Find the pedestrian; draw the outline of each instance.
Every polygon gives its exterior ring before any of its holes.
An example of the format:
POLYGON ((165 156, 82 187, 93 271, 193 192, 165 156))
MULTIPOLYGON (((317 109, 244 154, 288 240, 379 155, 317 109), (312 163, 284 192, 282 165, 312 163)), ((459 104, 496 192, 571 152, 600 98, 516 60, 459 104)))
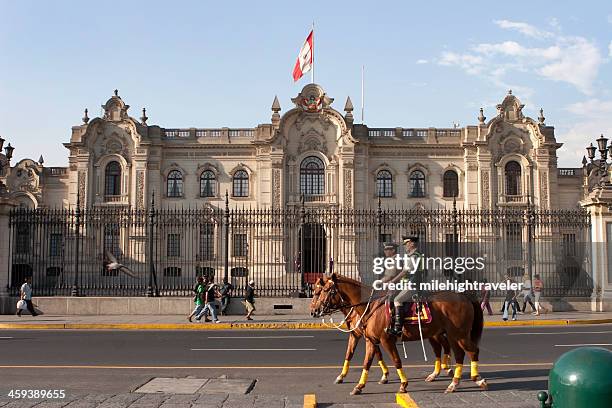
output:
POLYGON ((481 309, 484 313, 485 308, 487 309, 488 315, 492 315, 493 313, 490 303, 490 291, 491 290, 487 289, 487 285, 488 282, 486 278, 481 282, 485 285, 482 286, 481 293, 481 309))
MULTIPOLYGON (((211 278, 210 281, 206 281, 204 296, 204 307, 200 315, 206 315, 207 311, 210 315, 214 323, 218 323, 220 322, 217 316, 215 306, 215 298, 220 297, 219 290, 218 292, 217 286, 211 278)), ((195 318, 200 321, 201 316, 195 318)), ((206 318, 205 321, 209 322, 210 320, 206 318)))
MULTIPOLYGON (((516 295, 517 297, 516 291, 509 287, 507 290, 504 302, 503 311, 503 320, 506 321, 508 320, 508 309, 511 305, 512 309, 512 321, 516 320, 517 310, 516 303, 516 295)), ((506 275, 506 280, 510 286, 513 282, 509 275, 506 275)))
POLYGON ((194 303, 195 307, 191 313, 188 317, 188 321, 192 323, 192 317, 200 315, 203 309, 204 278, 201 276, 196 277, 196 282, 193 289, 194 295, 194 303))
POLYGON ((251 279, 248 283, 244 300, 244 303, 247 311, 246 318, 248 320, 253 320, 251 316, 256 309, 254 304, 255 302, 255 282, 251 279))
POLYGON ((221 296, 221 315, 223 316, 227 315, 227 310, 231 301, 231 298, 233 294, 234 286, 228 282, 228 278, 224 276, 223 281, 219 291, 221 296))
MULTIPOLYGON (((33 317, 38 315, 34 308, 32 301, 32 289, 31 285, 32 281, 32 277, 26 275, 25 280, 20 289, 20 299, 26 301, 27 308, 33 317)), ((17 316, 21 317, 22 309, 18 309, 17 316)))
POLYGON ((532 309, 532 313, 533 312, 537 311, 532 301, 532 283, 529 274, 525 273, 522 279, 523 286, 522 287, 521 293, 523 297, 523 301, 522 310, 520 310, 520 315, 525 313, 527 303, 529 303, 532 309))
POLYGON ((541 296, 543 287, 543 283, 541 279, 539 273, 534 276, 534 281, 533 286, 535 302, 535 310, 533 313, 534 315, 539 316, 541 311, 545 312, 547 311, 541 304, 541 296))

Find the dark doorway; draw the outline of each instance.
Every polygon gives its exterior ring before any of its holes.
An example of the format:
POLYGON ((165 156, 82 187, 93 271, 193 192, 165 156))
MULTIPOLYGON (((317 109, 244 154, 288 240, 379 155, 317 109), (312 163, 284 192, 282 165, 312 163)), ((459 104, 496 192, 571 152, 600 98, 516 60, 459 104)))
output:
POLYGON ((326 235, 324 227, 320 224, 316 223, 309 223, 304 225, 302 235, 302 229, 300 232, 300 245, 302 256, 302 261, 300 267, 306 278, 306 282, 310 282, 312 278, 316 280, 321 274, 325 273, 326 267, 326 235))

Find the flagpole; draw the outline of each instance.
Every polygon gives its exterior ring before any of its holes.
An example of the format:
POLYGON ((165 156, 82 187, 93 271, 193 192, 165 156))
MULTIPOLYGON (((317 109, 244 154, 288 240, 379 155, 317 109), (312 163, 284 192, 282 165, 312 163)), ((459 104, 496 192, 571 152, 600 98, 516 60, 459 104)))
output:
POLYGON ((311 83, 315 84, 314 83, 314 41, 314 21, 313 19, 312 26, 312 51, 311 49, 312 57, 311 78, 311 83))
POLYGON ((363 125, 364 123, 364 97, 365 99, 364 92, 364 65, 362 65, 361 80, 361 121, 363 125))

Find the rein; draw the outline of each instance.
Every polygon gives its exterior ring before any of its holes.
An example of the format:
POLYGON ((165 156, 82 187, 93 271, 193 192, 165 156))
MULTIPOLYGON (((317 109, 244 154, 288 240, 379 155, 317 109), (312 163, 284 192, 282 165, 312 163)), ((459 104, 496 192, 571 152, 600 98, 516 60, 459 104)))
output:
MULTIPOLYGON (((375 289, 372 289, 367 302, 361 302, 353 304, 346 303, 340 291, 338 290, 336 285, 334 285, 333 289, 330 289, 330 294, 327 296, 325 304, 323 306, 323 315, 330 315, 330 321, 331 325, 327 325, 344 333, 350 333, 360 328, 363 319, 368 313, 368 311, 373 300, 377 300, 382 298, 385 296, 379 296, 375 298, 374 295, 375 289), (352 329, 344 330, 341 326, 345 324, 348 318, 353 312, 354 308, 362 305, 366 305, 364 312, 359 317, 358 321, 352 329), (351 307, 350 309, 341 322, 337 325, 334 324, 331 316, 334 312, 351 307), (329 304, 331 300, 335 295, 339 296, 342 303, 336 307, 332 308, 329 304)), ((324 317, 323 318, 322 323, 326 325, 324 317)))

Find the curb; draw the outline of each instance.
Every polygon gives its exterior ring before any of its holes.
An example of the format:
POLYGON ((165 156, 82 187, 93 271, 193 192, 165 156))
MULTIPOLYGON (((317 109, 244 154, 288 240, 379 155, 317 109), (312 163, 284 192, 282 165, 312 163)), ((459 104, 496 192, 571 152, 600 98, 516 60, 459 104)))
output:
POLYGON ((306 408, 315 408, 317 407, 316 394, 305 394, 304 396, 303 407, 306 408))
MULTIPOLYGON (((222 323, 216 324, 196 323, 192 324, 158 323, 145 323, 141 324, 133 323, 46 323, 42 324, 30 323, 0 323, 0 329, 51 330, 168 330, 190 330, 194 331, 203 330, 265 330, 269 329, 308 330, 333 330, 333 328, 321 323, 302 323, 276 322, 274 323, 222 323)), ((582 319, 570 320, 566 319, 552 320, 540 320, 493 322, 485 322, 484 327, 532 326, 560 326, 577 325, 608 324, 612 323, 612 318, 608 319, 582 319)))
POLYGON ((412 399, 408 393, 396 393, 396 404, 403 408, 419 408, 418 404, 412 399))

